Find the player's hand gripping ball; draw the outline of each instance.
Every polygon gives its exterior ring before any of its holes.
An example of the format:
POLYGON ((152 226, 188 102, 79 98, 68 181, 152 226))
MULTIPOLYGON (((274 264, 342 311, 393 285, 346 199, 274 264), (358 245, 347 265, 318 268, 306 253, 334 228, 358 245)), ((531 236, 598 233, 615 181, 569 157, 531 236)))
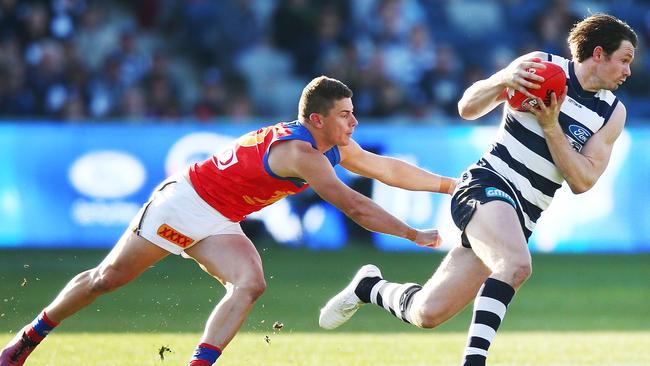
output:
MULTIPOLYGON (((544 69, 530 68, 526 71, 542 76, 545 80, 539 89, 526 89, 532 94, 542 99, 546 106, 550 105, 551 99, 551 92, 555 92, 557 99, 564 93, 566 84, 566 76, 562 67, 550 62, 544 61, 540 62, 547 67, 544 69)), ((516 110, 525 112, 528 110, 524 107, 525 103, 532 107, 537 106, 537 100, 529 97, 514 89, 507 88, 507 100, 510 106, 516 110)))

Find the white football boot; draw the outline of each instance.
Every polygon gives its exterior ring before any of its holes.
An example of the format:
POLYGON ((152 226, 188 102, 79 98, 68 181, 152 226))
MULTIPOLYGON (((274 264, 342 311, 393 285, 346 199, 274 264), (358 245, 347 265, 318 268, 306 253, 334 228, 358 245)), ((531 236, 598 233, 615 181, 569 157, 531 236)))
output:
POLYGON ((350 319, 363 303, 355 293, 355 290, 361 280, 365 278, 378 277, 383 278, 379 269, 370 263, 361 267, 347 286, 341 291, 329 300, 325 306, 320 310, 319 325, 325 329, 333 329, 338 327, 350 319))

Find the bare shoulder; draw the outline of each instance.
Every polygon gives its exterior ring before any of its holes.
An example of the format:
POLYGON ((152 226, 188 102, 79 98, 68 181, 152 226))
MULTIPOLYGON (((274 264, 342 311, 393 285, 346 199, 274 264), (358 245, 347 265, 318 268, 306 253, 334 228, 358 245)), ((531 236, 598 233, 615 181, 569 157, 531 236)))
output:
POLYGON ((281 157, 287 159, 294 157, 299 157, 303 154, 312 154, 316 151, 309 142, 301 140, 286 140, 276 142, 271 148, 270 155, 277 157, 281 157))
POLYGON ((319 152, 313 148, 309 142, 298 140, 287 140, 277 142, 271 147, 268 158, 268 162, 269 166, 274 173, 280 176, 286 177, 290 176, 293 177, 300 176, 297 174, 300 169, 301 165, 311 163, 318 160, 319 152))

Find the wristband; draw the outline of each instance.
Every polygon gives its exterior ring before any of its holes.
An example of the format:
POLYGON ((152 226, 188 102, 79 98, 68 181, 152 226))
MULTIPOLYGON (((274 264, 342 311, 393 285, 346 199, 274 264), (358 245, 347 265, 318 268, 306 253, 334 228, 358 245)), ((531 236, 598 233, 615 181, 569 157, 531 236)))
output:
POLYGON ((415 241, 415 240, 417 236, 417 232, 415 229, 409 228, 408 227, 406 235, 406 239, 410 240, 411 241, 415 241))

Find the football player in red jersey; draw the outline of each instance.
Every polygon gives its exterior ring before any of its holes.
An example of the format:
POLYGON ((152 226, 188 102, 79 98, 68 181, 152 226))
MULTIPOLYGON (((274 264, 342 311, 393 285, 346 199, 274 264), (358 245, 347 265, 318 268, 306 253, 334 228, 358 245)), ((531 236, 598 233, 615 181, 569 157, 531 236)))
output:
POLYGON ((0 366, 22 365, 28 356, 50 331, 62 321, 90 304, 101 295, 114 290, 133 280, 145 270, 171 253, 178 254, 194 259, 201 268, 224 284, 227 291, 208 319, 203 335, 189 364, 193 366, 212 365, 239 329, 256 300, 266 288, 261 259, 254 245, 242 231, 239 222, 249 214, 310 186, 319 195, 366 229, 406 238, 421 246, 436 247, 442 242, 436 229, 420 230, 414 229, 384 210, 370 199, 348 187, 336 175, 333 167, 338 164, 355 173, 404 189, 448 193, 454 192, 456 180, 433 174, 398 159, 380 156, 364 150, 351 137, 358 124, 354 114, 351 90, 340 81, 323 76, 313 79, 304 89, 299 104, 298 121, 283 122, 248 133, 220 152, 203 162, 192 165, 187 172, 170 177, 157 188, 113 249, 99 265, 74 277, 52 302, 6 346, 0 355, 0 366))

